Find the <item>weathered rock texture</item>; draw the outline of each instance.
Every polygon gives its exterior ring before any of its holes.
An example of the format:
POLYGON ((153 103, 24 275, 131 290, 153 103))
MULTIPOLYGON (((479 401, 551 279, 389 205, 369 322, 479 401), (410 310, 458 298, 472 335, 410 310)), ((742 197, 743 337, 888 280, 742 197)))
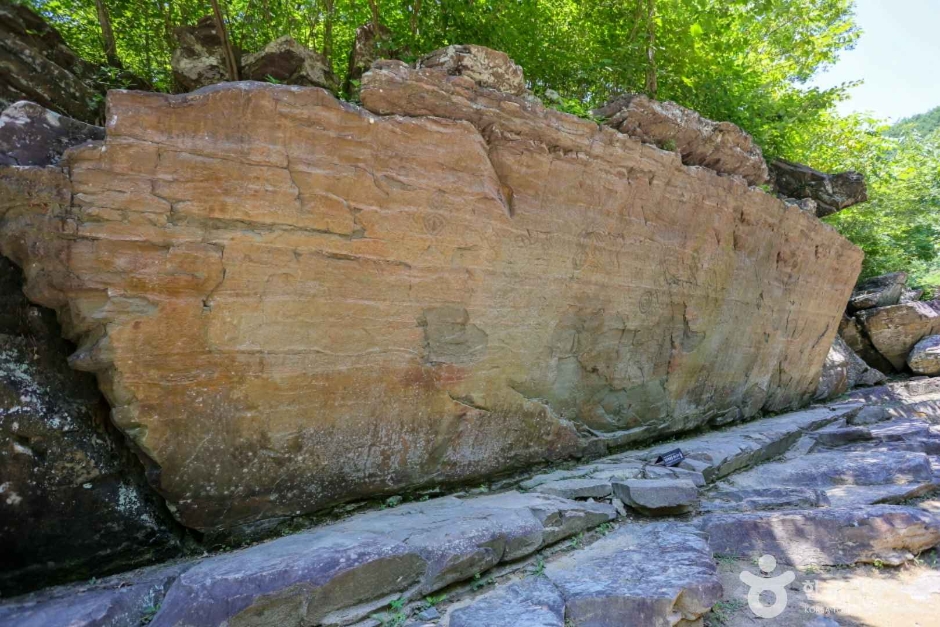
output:
POLYGON ((696 112, 669 101, 659 102, 642 95, 632 95, 620 96, 593 113, 606 119, 605 124, 633 137, 669 150, 678 150, 684 164, 704 166, 722 173, 741 175, 750 185, 760 185, 768 179, 768 170, 759 146, 753 141, 752 137, 730 122, 715 122, 704 118, 696 112))
POLYGON ((359 91, 358 85, 363 75, 371 66, 376 61, 383 58, 392 58, 396 57, 396 51, 391 49, 392 41, 392 31, 384 25, 370 22, 357 28, 349 56, 347 74, 343 89, 348 95, 357 96, 359 91))
POLYGON ((940 334, 940 300, 903 303, 861 311, 856 317, 865 334, 875 349, 888 360, 897 371, 904 371, 907 357, 918 342, 927 336, 940 334))
POLYGON ((72 349, 62 337, 53 311, 30 306, 23 294, 20 270, 0 257, 0 565, 0 591, 5 596, 43 584, 103 574, 174 555, 179 543, 165 520, 169 517, 154 500, 140 470, 135 471, 135 461, 121 445, 121 436, 108 427, 108 407, 97 388, 94 377, 68 368, 67 357, 72 349))
POLYGON ((820 379, 815 398, 821 400, 834 398, 857 386, 869 386, 881 384, 887 378, 884 374, 876 369, 872 368, 851 349, 841 337, 837 335, 827 356, 820 379))
POLYGON ((320 54, 301 45, 288 35, 271 42, 261 50, 243 57, 241 75, 242 79, 262 81, 273 79, 285 84, 322 87, 334 92, 338 90, 338 81, 325 57, 320 54))
POLYGON ((906 292, 907 272, 896 272, 870 278, 859 283, 853 291, 848 307, 850 311, 856 311, 899 304, 902 295, 906 292))
POLYGON ((57 31, 44 22, 42 18, 27 7, 4 0, 0 0, 0 108, 4 108, 17 101, 28 100, 63 114, 88 122, 95 122, 101 114, 104 94, 94 83, 95 67, 83 60, 70 49, 57 31))
POLYGON ((526 87, 522 68, 516 64, 504 53, 480 46, 472 45, 452 45, 434 52, 422 58, 417 64, 419 68, 438 68, 452 76, 465 76, 481 87, 488 88, 515 95, 522 95, 525 91, 526 87))
POLYGON ((867 187, 863 175, 856 172, 846 172, 834 174, 823 173, 804 165, 778 159, 770 163, 770 172, 775 189, 783 196, 799 199, 810 198, 817 202, 817 216, 822 217, 834 213, 858 203, 867 201, 867 187))
POLYGON ((337 502, 427 485, 468 481, 524 465, 672 434, 714 421, 724 423, 810 401, 860 264, 861 252, 819 221, 734 178, 682 165, 679 158, 616 132, 436 70, 385 62, 364 77, 362 101, 383 118, 339 102, 323 90, 254 83, 226 84, 183 96, 112 91, 106 141, 67 153, 68 173, 28 168, 5 169, 11 196, 3 220, 0 250, 26 269, 29 297, 59 310, 68 335, 81 341, 71 364, 97 373, 116 422, 154 463, 153 480, 186 526, 208 529, 315 510, 337 502))
POLYGON ((31 102, 19 101, 6 108, 0 115, 0 165, 44 166, 57 164, 66 149, 88 141, 104 139, 104 129, 63 116, 31 102))
POLYGON ((940 335, 931 335, 920 340, 913 348, 907 358, 907 363, 913 372, 924 375, 933 376, 940 375, 940 335))
MULTIPOLYGON (((195 25, 177 27, 174 31, 178 44, 171 57, 171 66, 176 84, 183 91, 189 91, 229 80, 222 40, 217 30, 214 16, 204 16, 195 25)), ((240 51, 234 50, 237 56, 240 51)))

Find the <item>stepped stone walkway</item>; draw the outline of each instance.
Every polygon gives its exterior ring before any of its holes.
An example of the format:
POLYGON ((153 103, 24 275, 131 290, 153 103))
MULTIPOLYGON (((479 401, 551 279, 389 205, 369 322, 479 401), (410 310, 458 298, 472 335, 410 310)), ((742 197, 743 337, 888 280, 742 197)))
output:
POLYGON ((864 563, 899 565, 940 544, 940 508, 898 504, 931 494, 940 480, 940 379, 905 381, 853 394, 840 402, 765 419, 529 477, 510 490, 476 496, 448 496, 357 514, 342 521, 235 551, 148 568, 81 585, 62 586, 0 603, 0 624, 15 627, 65 625, 72 627, 155 625, 160 627, 356 625, 360 627, 438 625, 454 627, 701 626, 729 602, 718 567, 722 559, 755 560, 769 554, 781 565, 801 569, 864 563), (678 447, 686 458, 672 469, 654 463, 658 457, 678 447))

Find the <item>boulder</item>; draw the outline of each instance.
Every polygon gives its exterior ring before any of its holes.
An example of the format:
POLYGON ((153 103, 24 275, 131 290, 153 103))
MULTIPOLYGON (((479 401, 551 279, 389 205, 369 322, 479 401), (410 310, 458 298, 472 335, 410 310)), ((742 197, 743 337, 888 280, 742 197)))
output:
POLYGON ((369 22, 356 29, 353 45, 349 55, 347 75, 343 88, 344 92, 351 97, 357 97, 359 92, 359 82, 375 61, 380 59, 395 58, 398 53, 392 47, 392 31, 384 25, 369 22))
POLYGON ((848 307, 851 312, 879 307, 883 307, 897 304, 906 290, 906 284, 908 276, 906 272, 896 272, 889 274, 873 277, 859 283, 853 291, 848 307))
POLYGON ((302 46, 289 36, 284 36, 267 44, 261 51, 245 55, 242 59, 241 77, 245 80, 263 81, 273 79, 284 84, 321 87, 334 92, 338 90, 338 81, 325 57, 319 53, 302 46))
POLYGON ((864 332, 876 350, 888 360, 897 371, 904 370, 908 356, 916 344, 925 337, 940 334, 940 299, 931 301, 921 301, 863 310, 856 317, 864 332))
POLYGON ((70 363, 95 374, 112 407, 111 420, 149 458, 151 479, 183 525, 206 531, 229 529, 430 485, 458 483, 681 433, 732 413, 741 419, 800 406, 812 399, 825 357, 860 266, 862 253, 833 230, 737 179, 682 165, 680 158, 598 125, 440 71, 381 61, 363 78, 364 111, 319 90, 242 80, 180 95, 112 90, 106 140, 68 151, 67 170, 9 169, 16 205, 3 213, 0 250, 27 270, 29 297, 58 309, 67 334, 79 343, 70 363), (42 202, 25 188, 52 177, 64 185, 56 201, 42 202))
MULTIPOLYGON (((171 57, 171 66, 176 84, 183 91, 193 91, 199 88, 230 80, 221 36, 217 31, 214 17, 210 15, 199 19, 195 25, 178 27, 173 30, 178 44, 171 57)), ((239 50, 234 50, 238 60, 239 50)))
POLYGON ((67 46, 60 34, 27 6, 7 0, 0 1, 0 109, 19 101, 28 100, 67 116, 89 123, 96 122, 103 112, 104 92, 95 82, 97 68, 83 60, 67 46))
MULTIPOLYGON (((108 427, 108 409, 92 375, 69 369, 67 358, 73 349, 63 338, 53 311, 30 305, 23 294, 20 270, 0 257, 0 564, 0 588, 5 596, 44 585, 112 572, 178 554, 180 546, 160 500, 147 486, 143 469, 118 434, 108 427)), ((51 621, 44 624, 66 624, 51 621)))
POLYGON ((570 499, 587 498, 605 498, 611 494, 611 486, 608 480, 600 479, 566 479, 542 484, 535 488, 536 492, 555 495, 570 499))
POLYGON ((886 376, 879 371, 868 366, 846 343, 838 334, 835 339, 824 364, 816 394, 816 400, 826 400, 834 398, 857 386, 870 386, 877 385, 886 380, 886 376))
POLYGON ((790 512, 770 513, 710 514, 695 523, 706 534, 713 553, 755 559, 767 554, 772 555, 778 562, 797 567, 852 565, 858 563, 879 563, 899 565, 940 543, 940 518, 916 508, 886 505, 876 505, 849 509, 820 509, 790 512))
POLYGON ((477 45, 451 45, 433 52, 421 58, 417 64, 417 68, 432 68, 439 69, 452 76, 464 76, 475 82, 478 86, 515 95, 524 95, 526 87, 522 68, 504 53, 477 45))
POLYGON ((660 102, 639 94, 629 94, 614 99, 604 106, 594 111, 594 115, 605 118, 604 124, 647 143, 678 152, 684 164, 703 166, 723 174, 740 175, 751 185, 761 185, 768 179, 768 170, 760 148, 749 134, 730 122, 716 122, 706 119, 696 112, 669 101, 660 102))
POLYGON ((693 511, 699 504, 698 489, 692 481, 673 479, 657 479, 653 480, 635 479, 621 482, 617 481, 613 483, 613 494, 626 505, 647 516, 669 516, 682 514, 693 511))
POLYGON ((65 150, 88 141, 104 139, 104 128, 87 124, 58 114, 34 103, 21 101, 11 105, 0 114, 0 165, 41 166, 57 164, 65 150))
POLYGON ((933 376, 940 375, 940 335, 931 335, 917 342, 907 357, 907 362, 908 366, 914 373, 924 375, 933 376))
POLYGON ((864 426, 876 424, 890 419, 890 415, 885 408, 877 405, 871 405, 864 408, 852 417, 848 418, 846 422, 850 425, 859 426, 864 426))
POLYGON ((722 597, 722 588, 715 563, 705 538, 689 525, 673 523, 656 523, 647 525, 627 525, 607 535, 585 549, 571 553, 545 567, 545 575, 561 592, 566 602, 565 616, 572 624, 593 627, 628 625, 648 627, 666 627, 701 624, 702 616, 722 597))
POLYGON ((836 174, 827 174, 804 165, 778 159, 770 163, 770 173, 775 190, 783 196, 800 199, 810 198, 816 201, 817 206, 816 217, 824 217, 861 202, 867 201, 867 188, 864 176, 856 172, 844 172, 836 174))
POLYGON ((915 302, 921 300, 926 290, 918 288, 919 289, 905 289, 902 294, 899 301, 900 303, 915 302))
MULTIPOLYGON (((874 371, 878 373, 895 373, 897 369, 882 355, 876 350, 855 317, 843 316, 839 329, 839 335, 850 349, 866 364, 874 371)), ((874 373, 872 377, 878 377, 874 373)))

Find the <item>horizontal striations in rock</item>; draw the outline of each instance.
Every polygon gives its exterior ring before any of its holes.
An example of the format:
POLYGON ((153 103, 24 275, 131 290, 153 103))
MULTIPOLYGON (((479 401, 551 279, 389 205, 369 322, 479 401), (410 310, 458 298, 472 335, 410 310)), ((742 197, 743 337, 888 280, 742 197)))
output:
POLYGON ((315 510, 332 504, 427 485, 474 480, 504 470, 678 432, 714 421, 797 405, 811 398, 860 264, 861 253, 832 229, 740 181, 681 164, 678 157, 582 120, 474 84, 468 77, 383 63, 363 80, 363 102, 386 118, 340 102, 323 90, 256 83, 225 84, 180 96, 115 91, 109 95, 107 140, 68 152, 71 202, 21 203, 5 215, 1 250, 27 269, 29 295, 59 308, 68 334, 81 341, 72 365, 95 372, 113 408, 113 419, 154 462, 153 479, 184 525, 205 530, 315 510))

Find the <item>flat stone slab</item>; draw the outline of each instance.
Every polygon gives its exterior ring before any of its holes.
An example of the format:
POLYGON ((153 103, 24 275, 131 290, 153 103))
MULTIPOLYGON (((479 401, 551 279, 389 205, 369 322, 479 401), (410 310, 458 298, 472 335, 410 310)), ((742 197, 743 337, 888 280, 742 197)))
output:
POLYGON ((535 488, 534 491, 570 499, 603 498, 609 496, 612 490, 610 482, 604 479, 580 478, 578 479, 567 479, 543 484, 535 488))
POLYGON ((180 574, 191 566, 187 562, 141 569, 106 578, 94 584, 76 584, 52 588, 16 598, 0 606, 0 625, 7 627, 137 627, 152 618, 161 604, 168 589, 180 574))
POLYGON ((663 479, 652 480, 642 479, 635 479, 622 482, 613 482, 613 494, 626 505, 647 516, 656 516, 679 515, 693 511, 699 504, 698 488, 689 480, 663 479))
POLYGON ((722 590, 715 563, 705 538, 689 525, 669 522, 644 525, 626 525, 584 549, 567 555, 546 566, 545 574, 560 590, 566 602, 566 617, 571 623, 580 627, 604 627, 630 625, 649 627, 671 627, 682 619, 692 625, 721 598, 722 590))
POLYGON ((547 577, 528 577, 520 582, 502 586, 477 598, 467 605, 451 609, 448 613, 448 627, 565 627, 565 601, 560 592, 547 577))
POLYGON ((735 556, 741 558, 758 558, 765 554, 771 555, 779 562, 797 567, 843 565, 880 562, 890 565, 900 565, 915 555, 940 543, 940 518, 918 508, 889 505, 875 505, 861 508, 839 509, 820 509, 790 512, 770 513, 710 514, 697 521, 695 526, 707 534, 709 544, 715 554, 735 556))
POLYGON ((699 508, 703 513, 722 512, 737 512, 816 508, 830 506, 830 501, 826 493, 821 490, 799 487, 780 487, 761 489, 727 489, 710 492, 699 508))

